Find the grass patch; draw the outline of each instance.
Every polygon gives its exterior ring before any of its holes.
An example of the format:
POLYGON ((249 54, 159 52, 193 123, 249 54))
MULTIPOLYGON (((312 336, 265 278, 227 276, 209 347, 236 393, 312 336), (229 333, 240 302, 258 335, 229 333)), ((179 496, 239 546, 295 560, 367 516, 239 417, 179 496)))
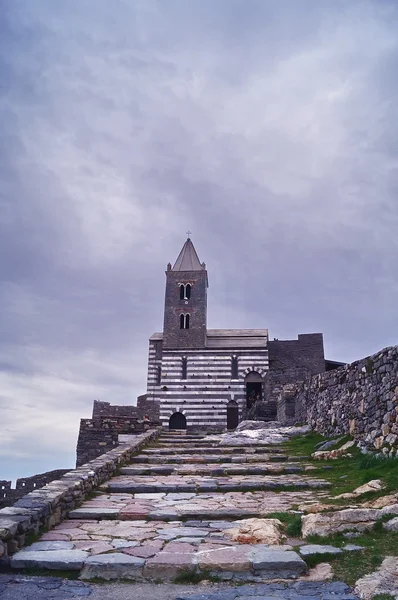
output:
POLYGON ((315 447, 318 443, 325 442, 333 438, 326 438, 322 435, 318 433, 314 432, 310 432, 310 433, 303 435, 293 437, 290 441, 280 447, 288 451, 289 454, 293 456, 308 455, 315 451, 315 447))
POLYGON ((48 532, 50 528, 46 527, 41 527, 37 533, 35 532, 31 532, 27 534, 26 534, 24 546, 29 546, 36 542, 40 541, 41 537, 43 534, 48 532))
POLYGON ((374 529, 363 533, 359 537, 351 540, 344 538, 342 533, 327 537, 313 536, 309 536, 306 541, 312 544, 332 545, 338 547, 342 547, 350 542, 365 548, 361 551, 348 551, 336 556, 331 556, 326 559, 324 555, 317 555, 305 559, 309 566, 313 566, 326 560, 332 564, 335 579, 343 581, 352 586, 361 577, 376 570, 380 565, 386 556, 398 556, 398 534, 393 532, 389 532, 382 529, 382 520, 377 522, 374 529))
POLYGON ((197 584, 204 580, 209 581, 213 583, 218 583, 224 581, 220 578, 205 571, 200 572, 185 570, 183 570, 174 578, 173 583, 180 584, 197 584))
MULTIPOLYGON (((386 487, 378 492, 371 492, 361 495, 358 500, 363 501, 376 498, 398 490, 398 459, 391 459, 384 457, 377 457, 372 454, 363 455, 357 447, 353 447, 348 450, 351 455, 329 460, 310 460, 311 465, 317 468, 309 472, 310 476, 323 478, 332 484, 333 495, 351 492, 358 487, 374 479, 381 479, 386 487)), ((317 433, 312 432, 306 435, 294 438, 285 444, 284 449, 293 456, 297 456, 305 452, 310 456, 315 450, 315 446, 320 442, 328 439, 317 433)), ((336 500, 332 497, 324 501, 340 504, 346 504, 347 500, 336 500)), ((338 445, 339 447, 349 440, 349 436, 345 436, 338 445)))
POLYGON ((287 512, 275 512, 267 515, 265 518, 270 518, 279 519, 283 524, 284 533, 290 537, 301 537, 301 515, 287 512))

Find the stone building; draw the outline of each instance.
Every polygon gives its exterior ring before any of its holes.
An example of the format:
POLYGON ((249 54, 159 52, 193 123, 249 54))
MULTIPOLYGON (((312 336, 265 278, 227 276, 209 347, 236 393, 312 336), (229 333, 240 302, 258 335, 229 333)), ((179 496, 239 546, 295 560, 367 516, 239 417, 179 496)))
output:
POLYGON ((323 337, 321 333, 299 335, 297 340, 279 341, 268 341, 268 329, 207 329, 207 303, 208 275, 205 263, 201 263, 192 242, 188 237, 173 267, 169 262, 167 268, 163 333, 155 333, 150 337, 147 385, 147 400, 159 404, 161 425, 176 429, 183 428, 233 429, 255 406, 262 407, 262 418, 271 419, 276 418, 276 395, 282 385, 325 371, 328 367, 324 359, 323 337))

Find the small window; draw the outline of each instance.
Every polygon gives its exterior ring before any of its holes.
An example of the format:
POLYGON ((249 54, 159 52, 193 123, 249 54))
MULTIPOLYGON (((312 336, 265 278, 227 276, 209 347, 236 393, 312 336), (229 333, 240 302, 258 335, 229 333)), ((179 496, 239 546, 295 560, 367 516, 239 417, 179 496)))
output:
POLYGON ((180 317, 180 329, 189 329, 190 321, 190 315, 188 314, 181 314, 180 317))
POLYGON ((160 385, 161 381, 161 367, 159 366, 157 366, 156 371, 156 385, 160 385))
POLYGON ((189 284, 187 284, 185 288, 185 297, 186 299, 190 299, 191 295, 191 285, 189 284))
POLYGON ((181 378, 183 379, 187 379, 187 359, 188 358, 184 357, 182 359, 182 374, 181 378))
POLYGON ((182 283, 180 286, 180 298, 181 300, 185 299, 185 287, 182 283))
POLYGON ((231 378, 233 379, 237 379, 238 377, 238 360, 236 356, 232 356, 231 363, 231 378))

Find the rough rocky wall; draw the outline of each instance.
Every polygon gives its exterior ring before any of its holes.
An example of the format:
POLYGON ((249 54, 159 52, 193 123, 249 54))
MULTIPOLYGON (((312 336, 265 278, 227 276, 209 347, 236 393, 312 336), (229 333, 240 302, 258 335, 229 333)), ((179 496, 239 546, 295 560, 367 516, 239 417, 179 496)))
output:
POLYGON ((296 385, 293 390, 291 385, 287 386, 279 397, 280 413, 288 401, 295 404, 295 420, 309 423, 319 431, 326 434, 349 433, 366 444, 392 456, 396 454, 398 443, 398 345, 383 350, 376 354, 330 372, 320 374, 296 385))
POLYGON ((15 489, 12 488, 11 481, 0 481, 0 508, 10 506, 20 498, 29 492, 41 488, 52 481, 58 479, 66 473, 69 469, 61 469, 59 470, 54 470, 29 477, 17 479, 15 489))

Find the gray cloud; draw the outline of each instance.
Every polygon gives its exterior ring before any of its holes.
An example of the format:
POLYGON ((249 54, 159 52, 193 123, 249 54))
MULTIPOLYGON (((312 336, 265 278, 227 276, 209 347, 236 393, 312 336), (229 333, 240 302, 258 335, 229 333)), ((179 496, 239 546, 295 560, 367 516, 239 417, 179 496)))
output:
POLYGON ((20 476, 46 469, 73 465, 79 418, 89 416, 93 398, 128 404, 144 391, 148 336, 162 326, 164 267, 177 256, 189 228, 201 259, 209 268, 209 325, 213 327, 269 327, 271 337, 289 338, 306 331, 323 331, 329 359, 353 360, 396 342, 398 289, 396 274, 398 213, 397 196, 397 10, 396 2, 287 0, 283 3, 235 0, 212 2, 71 0, 67 3, 22 0, 8 5, 0 31, 1 130, 0 167, 0 265, 2 276, 0 291, 0 405, 4 430, 0 445, 0 476, 20 476))

